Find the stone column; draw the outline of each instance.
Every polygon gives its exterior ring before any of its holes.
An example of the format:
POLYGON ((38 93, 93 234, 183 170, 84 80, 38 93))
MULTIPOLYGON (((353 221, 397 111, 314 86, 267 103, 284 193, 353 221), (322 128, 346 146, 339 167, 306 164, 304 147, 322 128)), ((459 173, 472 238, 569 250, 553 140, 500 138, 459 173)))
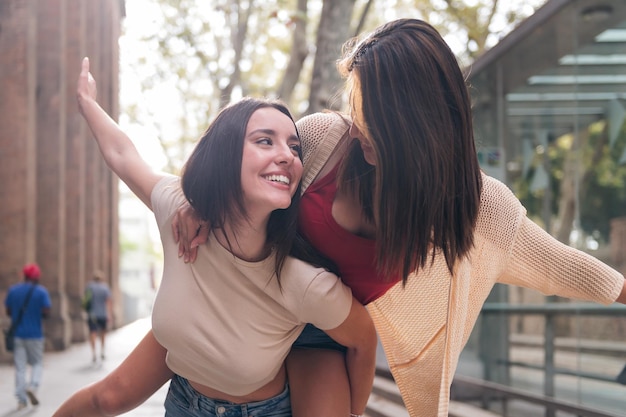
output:
MULTIPOLYGON (((95 268, 106 271, 114 292, 118 291, 118 251, 117 180, 106 167, 84 121, 77 112, 75 90, 82 57, 90 54, 99 83, 99 98, 106 111, 116 118, 118 114, 118 82, 119 62, 118 41, 124 8, 123 0, 84 1, 80 0, 1 0, 0 5, 0 52, 8 65, 0 66, 0 236, 0 297, 3 301, 8 287, 22 280, 21 269, 25 262, 37 262, 42 270, 42 284, 48 288, 53 303, 52 317, 45 322, 47 348, 64 349, 72 343, 86 340, 86 326, 79 302, 86 284, 95 268)), ((0 326, 8 325, 8 318, 1 313, 0 326)), ((9 357, 0 349, 0 361, 9 357)), ((118 312, 121 301, 119 295, 115 304, 118 312)))

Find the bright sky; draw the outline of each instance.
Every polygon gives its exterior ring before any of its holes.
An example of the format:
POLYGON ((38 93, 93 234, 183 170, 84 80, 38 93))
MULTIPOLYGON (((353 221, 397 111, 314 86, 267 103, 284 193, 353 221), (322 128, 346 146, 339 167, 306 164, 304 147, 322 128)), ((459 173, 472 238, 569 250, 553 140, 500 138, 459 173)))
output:
MULTIPOLYGON (((123 35, 119 39, 120 51, 120 103, 121 113, 119 119, 120 125, 133 141, 143 158, 157 171, 161 171, 166 163, 166 157, 157 139, 159 132, 151 124, 144 126, 131 123, 124 112, 129 104, 136 103, 139 111, 145 114, 150 98, 141 91, 140 79, 150 77, 151 73, 137 74, 135 69, 129 65, 129 57, 146 54, 145 48, 140 44, 139 39, 147 34, 152 33, 156 30, 155 23, 158 10, 152 0, 133 0, 125 2, 126 16, 123 22, 123 35)), ((125 195, 133 195, 130 200, 125 200, 123 208, 124 212, 120 213, 120 217, 142 217, 148 220, 150 237, 155 244, 154 250, 160 250, 158 229, 154 217, 148 208, 135 197, 124 183, 120 181, 120 190, 125 195)), ((137 236, 127 237, 131 240, 137 236)), ((159 109, 152 105, 149 107, 159 109)), ((162 102, 168 102, 164 98, 162 102)), ((141 119, 151 120, 145 117, 141 119)))
POLYGON ((162 103, 167 103, 167 94, 144 93, 141 89, 141 80, 151 77, 151 73, 136 73, 137 69, 133 68, 129 65, 129 58, 144 55, 148 52, 139 41, 143 36, 153 33, 158 29, 156 23, 159 10, 155 3, 150 0, 134 0, 125 2, 126 16, 123 22, 123 34, 119 40, 120 48, 120 98, 122 114, 120 114, 120 124, 124 130, 132 139, 142 156, 157 170, 161 170, 166 162, 165 156, 157 139, 159 132, 149 123, 150 117, 145 116, 148 108, 157 112, 157 117, 162 117, 166 119, 171 116, 171 109, 169 116, 165 106, 155 106, 155 96, 162 103), (135 124, 131 124, 124 113, 124 109, 132 103, 136 103, 139 111, 142 115, 142 120, 148 120, 147 125, 143 126, 135 124))

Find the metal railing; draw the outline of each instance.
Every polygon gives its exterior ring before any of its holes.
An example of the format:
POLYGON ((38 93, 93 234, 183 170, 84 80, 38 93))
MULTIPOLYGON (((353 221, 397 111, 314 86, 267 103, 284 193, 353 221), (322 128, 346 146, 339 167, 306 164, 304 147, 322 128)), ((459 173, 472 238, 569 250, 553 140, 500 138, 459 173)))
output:
MULTIPOLYGON (((625 378, 621 375, 626 373, 626 366, 620 375, 613 378, 594 373, 574 371, 555 367, 555 317, 561 315, 610 316, 626 316, 626 306, 619 305, 601 306, 596 304, 576 303, 551 303, 539 305, 514 305, 502 303, 486 303, 483 307, 482 312, 483 318, 495 315, 539 315, 545 317, 544 346, 544 363, 542 367, 528 363, 497 359, 493 361, 508 367, 517 366, 543 370, 543 396, 539 396, 528 394, 501 384, 495 384, 488 381, 483 381, 482 388, 496 392, 502 397, 519 399, 544 406, 546 411, 546 417, 555 417, 555 410, 566 410, 582 417, 603 416, 609 415, 598 410, 594 410, 559 401, 554 398, 555 392, 555 375, 564 374, 585 378, 626 384, 625 378)), ((461 383, 479 385, 477 381, 461 379, 457 382, 461 383)))
MULTIPOLYGON (((452 384, 461 389, 468 387, 472 389, 478 389, 482 391, 483 408, 487 408, 487 404, 495 397, 504 402, 511 400, 518 400, 545 407, 547 416, 549 412, 552 416, 557 411, 561 411, 573 414, 579 417, 615 417, 615 415, 599 410, 541 395, 530 393, 504 385, 460 375, 456 375, 452 384)), ((507 408, 504 404, 502 413, 503 417, 507 417, 507 408)))

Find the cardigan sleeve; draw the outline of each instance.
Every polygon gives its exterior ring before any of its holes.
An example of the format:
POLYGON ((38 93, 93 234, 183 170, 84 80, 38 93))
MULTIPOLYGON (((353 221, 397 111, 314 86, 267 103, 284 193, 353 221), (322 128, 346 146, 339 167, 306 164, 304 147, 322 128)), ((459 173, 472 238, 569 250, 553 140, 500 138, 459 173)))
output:
POLYGON ((624 283, 624 277, 617 271, 590 255, 560 242, 527 217, 525 208, 507 186, 494 178, 484 176, 481 208, 476 230, 478 235, 488 243, 482 250, 475 251, 472 258, 473 270, 479 263, 482 270, 488 271, 483 278, 493 277, 488 280, 532 289, 547 295, 556 295, 568 298, 609 304, 615 301, 619 295, 624 283))
POLYGON ((510 261, 500 281, 506 283, 534 289, 546 295, 557 295, 563 297, 600 303, 608 305, 615 301, 619 295, 623 286, 624 278, 619 272, 590 255, 560 242, 525 216, 520 226, 511 252, 510 261))

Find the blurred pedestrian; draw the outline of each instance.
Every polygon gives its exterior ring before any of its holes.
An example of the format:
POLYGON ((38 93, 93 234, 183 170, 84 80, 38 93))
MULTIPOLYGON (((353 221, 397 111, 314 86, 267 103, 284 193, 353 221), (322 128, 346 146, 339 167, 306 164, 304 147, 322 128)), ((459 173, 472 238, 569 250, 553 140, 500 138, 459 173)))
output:
POLYGON ((293 342, 308 322, 316 323, 342 346, 346 359, 345 370, 350 383, 351 402, 339 416, 360 415, 364 410, 372 388, 376 357, 376 333, 366 310, 330 271, 303 261, 322 262, 296 235, 296 218, 302 169, 300 142, 290 110, 278 102, 246 98, 222 109, 205 132, 187 161, 181 178, 154 172, 139 155, 131 140, 96 102, 96 83, 89 71, 89 60, 84 58, 77 90, 79 109, 88 123, 106 163, 154 213, 158 223, 164 251, 164 272, 152 314, 152 329, 123 363, 105 378, 78 391, 63 404, 53 416, 61 417, 117 415, 136 407, 167 381, 171 380, 165 404, 166 416, 292 416, 286 369, 284 362, 293 342), (170 232, 170 218, 183 201, 191 201, 211 226, 210 249, 200 252, 199 269, 178 259, 178 248, 170 232))
POLYGON ((23 268, 24 282, 15 285, 10 288, 5 299, 6 314, 10 316, 12 324, 15 328, 14 361, 16 371, 15 382, 16 389, 15 393, 18 400, 18 410, 26 408, 28 399, 34 407, 40 404, 36 394, 41 382, 43 370, 44 337, 42 319, 49 316, 51 305, 50 297, 46 288, 40 284, 41 271, 37 264, 26 264, 23 268), (27 383, 27 365, 31 367, 30 379, 27 383))
POLYGON ((112 299, 110 287, 104 280, 105 276, 103 271, 97 269, 93 275, 93 280, 86 286, 83 304, 88 314, 87 322, 89 329, 89 339, 92 355, 92 360, 95 364, 97 360, 96 343, 98 338, 100 342, 100 359, 105 360, 105 341, 106 335, 109 325, 112 321, 112 299))

